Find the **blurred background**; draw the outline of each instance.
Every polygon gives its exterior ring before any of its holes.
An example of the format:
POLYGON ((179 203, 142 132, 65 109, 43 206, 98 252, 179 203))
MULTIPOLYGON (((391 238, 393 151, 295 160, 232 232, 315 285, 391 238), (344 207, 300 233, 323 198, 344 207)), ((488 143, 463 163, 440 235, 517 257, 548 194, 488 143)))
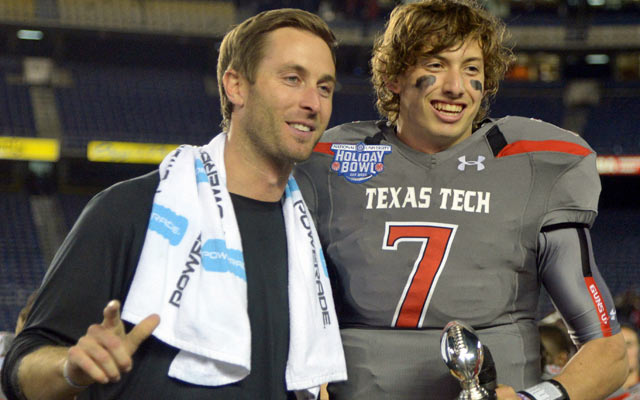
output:
MULTIPOLYGON (((55 252, 89 198, 110 184, 153 170, 164 155, 181 143, 204 145, 219 131, 220 116, 215 68, 220 40, 230 26, 262 10, 291 6, 315 12, 328 22, 339 38, 338 83, 330 126, 354 120, 377 119, 368 64, 373 37, 383 26, 396 0, 304 0, 300 1, 212 0, 0 0, 0 330, 13 331, 19 310, 39 284, 55 252)), ((640 0, 487 0, 482 4, 507 22, 517 59, 491 108, 491 116, 520 115, 542 119, 581 134, 596 149, 603 187, 599 217, 592 231, 596 260, 617 301, 620 317, 640 321, 640 0)), ((548 299, 540 304, 541 316, 552 310, 548 299)))

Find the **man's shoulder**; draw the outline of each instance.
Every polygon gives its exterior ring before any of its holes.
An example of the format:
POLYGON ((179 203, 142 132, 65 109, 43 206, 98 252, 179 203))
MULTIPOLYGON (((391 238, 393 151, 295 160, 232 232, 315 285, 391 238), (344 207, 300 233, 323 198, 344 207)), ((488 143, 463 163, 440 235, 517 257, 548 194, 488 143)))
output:
POLYGON ((86 208, 100 212, 102 211, 111 212, 118 209, 117 214, 124 217, 134 215, 141 211, 146 211, 151 209, 152 202, 160 179, 158 170, 154 170, 146 174, 130 179, 119 182, 103 190, 94 196, 88 204, 86 208))
MULTIPOLYGON (((544 121, 538 119, 516 116, 508 116, 490 122, 492 125, 498 128, 505 138, 507 143, 512 143, 522 141, 546 142, 547 144, 551 144, 559 142, 565 142, 575 144, 583 147, 592 153, 593 150, 584 139, 576 133, 544 121)), ((489 128, 488 132, 492 131, 489 128)))
POLYGON ((382 130, 379 128, 380 121, 370 120, 372 121, 356 121, 339 125, 327 130, 321 137, 320 142, 329 143, 357 143, 362 141, 367 137, 373 136, 382 130))
POLYGON ((126 180, 118 182, 100 192, 97 196, 106 197, 106 198, 115 199, 135 197, 155 192, 159 182, 159 174, 158 170, 154 170, 143 175, 126 180))

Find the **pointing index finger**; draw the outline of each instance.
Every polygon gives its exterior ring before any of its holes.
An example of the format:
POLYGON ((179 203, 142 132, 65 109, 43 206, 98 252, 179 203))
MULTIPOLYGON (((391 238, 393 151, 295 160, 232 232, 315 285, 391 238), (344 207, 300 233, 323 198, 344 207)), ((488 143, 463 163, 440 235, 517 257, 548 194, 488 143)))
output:
POLYGON ((148 316, 132 329, 127 335, 130 353, 132 354, 135 352, 142 342, 146 340, 153 332, 160 322, 160 318, 157 314, 153 314, 148 316))

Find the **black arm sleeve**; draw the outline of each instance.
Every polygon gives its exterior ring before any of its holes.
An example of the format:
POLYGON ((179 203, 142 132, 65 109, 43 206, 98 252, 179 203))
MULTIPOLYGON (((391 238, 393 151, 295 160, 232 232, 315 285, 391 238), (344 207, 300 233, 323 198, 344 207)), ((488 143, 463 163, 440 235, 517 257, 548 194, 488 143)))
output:
POLYGON ((572 340, 579 345, 596 338, 610 336, 620 331, 613 300, 608 288, 597 268, 594 258, 588 228, 584 226, 565 226, 547 227, 539 235, 538 263, 540 279, 567 325, 572 340))
POLYGON ((144 240, 158 177, 156 172, 116 185, 100 193, 90 201, 58 251, 47 272, 23 331, 15 338, 7 355, 2 370, 2 387, 9 400, 19 400, 16 378, 20 359, 42 346, 49 345, 71 346, 82 336, 90 325, 101 321, 103 309, 110 299, 124 300, 133 276, 144 240))

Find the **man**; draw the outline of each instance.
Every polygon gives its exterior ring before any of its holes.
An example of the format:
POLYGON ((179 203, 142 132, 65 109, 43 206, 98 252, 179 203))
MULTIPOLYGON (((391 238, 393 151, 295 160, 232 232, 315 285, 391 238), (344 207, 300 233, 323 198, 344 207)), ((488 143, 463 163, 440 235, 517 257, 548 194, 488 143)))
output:
POLYGON ((329 121, 335 78, 335 38, 321 18, 300 10, 284 9, 262 13, 243 22, 226 35, 221 46, 217 70, 225 131, 203 147, 181 146, 163 161, 158 171, 113 186, 95 197, 84 211, 52 263, 23 332, 14 341, 1 378, 10 399, 85 399, 148 399, 315 398, 322 383, 346 377, 340 339, 321 252, 314 247, 318 240, 294 180, 289 177, 294 163, 306 159, 329 121))
POLYGON ((629 400, 635 400, 640 399, 640 345, 637 328, 631 324, 622 324, 621 329, 626 344, 629 363, 629 373, 621 388, 606 399, 611 400, 620 400, 624 399, 629 400))
POLYGON ((622 383, 626 370, 626 357, 610 294, 595 265, 589 239, 589 228, 595 218, 600 187, 593 151, 579 136, 540 121, 510 116, 496 121, 485 120, 489 96, 494 95, 513 54, 503 45, 504 25, 468 0, 433 0, 395 7, 383 35, 376 42, 371 61, 378 108, 388 121, 349 123, 326 132, 310 160, 297 168, 296 177, 313 214, 329 266, 350 380, 328 387, 332 399, 453 399, 460 391, 460 384, 452 377, 440 356, 440 334, 450 320, 461 320, 476 329, 482 343, 490 349, 497 368, 498 398, 601 399, 622 383), (539 338, 535 319, 540 283, 544 284, 567 323, 580 350, 553 382, 540 382, 539 338))

